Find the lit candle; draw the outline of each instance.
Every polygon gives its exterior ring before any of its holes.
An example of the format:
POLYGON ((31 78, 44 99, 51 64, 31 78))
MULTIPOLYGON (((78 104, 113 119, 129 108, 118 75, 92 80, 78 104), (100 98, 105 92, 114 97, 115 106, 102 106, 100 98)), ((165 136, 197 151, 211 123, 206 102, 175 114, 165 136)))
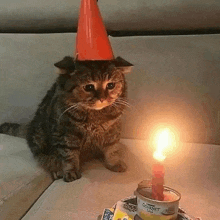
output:
POLYGON ((165 172, 163 164, 159 163, 155 163, 153 166, 153 170, 152 183, 152 197, 153 199, 163 201, 164 199, 164 193, 163 195, 164 187, 164 174, 165 172))
POLYGON ((160 133, 157 139, 157 148, 153 156, 156 161, 152 169, 152 197, 153 199, 163 201, 164 199, 164 193, 163 195, 164 187, 164 179, 165 171, 164 167, 163 162, 166 157, 163 154, 164 149, 168 147, 169 143, 169 131, 170 130, 166 129, 160 133))

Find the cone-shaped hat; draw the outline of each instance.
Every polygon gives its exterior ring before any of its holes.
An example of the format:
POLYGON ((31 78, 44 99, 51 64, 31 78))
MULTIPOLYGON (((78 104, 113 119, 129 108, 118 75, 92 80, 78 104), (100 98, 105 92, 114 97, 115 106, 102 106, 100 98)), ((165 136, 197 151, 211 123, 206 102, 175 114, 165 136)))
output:
POLYGON ((113 51, 112 50, 102 18, 97 4, 97 0, 81 0, 80 14, 79 17, 77 34, 76 41, 76 53, 75 55, 77 60, 85 61, 86 60, 110 60, 114 59, 113 51))

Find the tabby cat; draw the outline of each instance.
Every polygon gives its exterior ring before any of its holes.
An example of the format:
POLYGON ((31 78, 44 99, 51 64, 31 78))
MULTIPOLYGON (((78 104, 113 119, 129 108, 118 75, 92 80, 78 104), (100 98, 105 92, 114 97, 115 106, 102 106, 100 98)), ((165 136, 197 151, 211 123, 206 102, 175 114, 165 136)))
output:
POLYGON ((60 69, 59 75, 56 81, 47 93, 39 106, 33 119, 28 126, 26 139, 31 150, 35 158, 44 169, 52 174, 54 179, 63 178, 64 181, 69 182, 73 181, 81 177, 81 168, 84 162, 92 158, 100 158, 105 167, 112 171, 119 172, 124 172, 126 169, 126 165, 121 158, 122 146, 119 142, 120 138, 121 126, 120 120, 124 110, 128 104, 126 97, 126 84, 124 75, 132 65, 126 61, 119 57, 111 61, 77 61, 70 57, 66 57, 62 60, 54 65, 60 69))

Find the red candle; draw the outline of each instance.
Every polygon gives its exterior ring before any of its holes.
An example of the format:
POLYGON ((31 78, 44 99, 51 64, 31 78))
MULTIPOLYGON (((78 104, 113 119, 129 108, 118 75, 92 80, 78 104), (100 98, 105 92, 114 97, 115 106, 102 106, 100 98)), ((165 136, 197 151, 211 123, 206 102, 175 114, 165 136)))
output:
POLYGON ((152 172, 152 197, 153 199, 163 201, 164 199, 164 193, 163 195, 164 187, 164 177, 165 171, 164 167, 162 163, 166 157, 163 155, 164 149, 168 147, 169 145, 169 131, 170 130, 166 129, 164 130, 158 134, 156 142, 157 142, 157 148, 153 156, 156 161, 157 162, 153 165, 152 172))
POLYGON ((158 162, 153 165, 152 174, 152 197, 153 199, 163 201, 164 199, 164 193, 163 195, 164 187, 164 177, 165 171, 164 167, 162 163, 161 163, 158 162))

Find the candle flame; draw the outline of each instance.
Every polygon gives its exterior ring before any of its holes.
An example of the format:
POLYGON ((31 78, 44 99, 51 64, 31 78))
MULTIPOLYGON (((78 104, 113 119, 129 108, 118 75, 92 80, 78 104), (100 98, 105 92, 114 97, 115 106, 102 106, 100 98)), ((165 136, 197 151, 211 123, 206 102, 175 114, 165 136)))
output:
POLYGON ((164 150, 168 147, 169 147, 171 140, 170 133, 169 129, 164 129, 163 131, 159 133, 156 142, 157 140, 157 148, 153 155, 154 159, 155 159, 161 162, 165 160, 164 159, 167 157, 164 154, 164 150))

